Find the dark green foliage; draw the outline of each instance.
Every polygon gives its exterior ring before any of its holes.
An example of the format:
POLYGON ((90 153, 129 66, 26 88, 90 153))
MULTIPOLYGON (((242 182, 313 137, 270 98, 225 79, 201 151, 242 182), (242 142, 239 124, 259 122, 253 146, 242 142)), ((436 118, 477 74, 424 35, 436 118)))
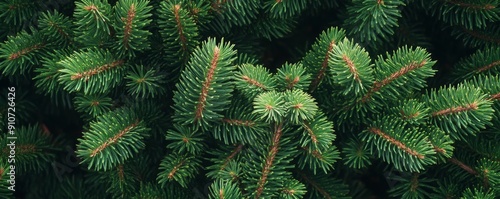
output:
POLYGON ((8 75, 26 74, 33 66, 38 64, 41 54, 36 52, 42 51, 47 44, 45 44, 39 32, 35 31, 30 34, 25 31, 21 31, 15 36, 9 36, 6 42, 0 45, 0 57, 2 60, 0 64, 0 68, 3 74, 8 75))
POLYGON ((14 129, 18 138, 12 141, 12 135, 5 134, 1 137, 0 142, 2 144, 0 162, 5 162, 11 159, 10 163, 15 163, 15 172, 18 174, 24 174, 32 172, 37 173, 43 172, 50 166, 49 162, 53 161, 55 157, 54 152, 54 148, 50 144, 48 135, 44 133, 39 126, 23 126, 23 127, 14 129), (11 149, 9 144, 13 143, 15 144, 15 151, 14 158, 9 158, 11 149))
POLYGON ((141 65, 136 66, 132 68, 125 78, 127 81, 127 90, 131 96, 136 96, 134 97, 141 98, 154 97, 160 95, 165 94, 165 90, 163 86, 165 79, 165 75, 159 73, 154 68, 148 69, 141 65))
POLYGON ((209 198, 249 199, 276 198, 498 198, 500 194, 500 3, 495 0, 202 0, 0 0, 0 83, 10 89, 0 89, 0 198, 157 198, 178 199, 209 198), (16 192, 9 191, 10 151, 8 143, 16 139, 16 192))
POLYGON ((144 126, 143 118, 139 118, 133 110, 127 108, 123 108, 105 114, 97 118, 97 120, 90 123, 90 127, 89 131, 85 132, 77 148, 77 153, 79 157, 83 158, 82 163, 87 163, 89 169, 102 170, 106 171, 122 163, 134 155, 141 149, 145 147, 143 140, 144 138, 149 136, 148 132, 150 129, 144 126), (113 150, 117 148, 122 149, 119 151, 113 150))
POLYGON ((232 75, 235 69, 233 64, 236 52, 233 50, 231 45, 222 41, 217 45, 215 39, 211 39, 203 43, 201 48, 197 48, 186 69, 181 73, 180 81, 176 86, 178 91, 174 92, 174 109, 176 113, 176 117, 174 117, 174 121, 184 124, 195 124, 202 127, 205 130, 212 126, 214 122, 222 119, 221 113, 230 102, 230 98, 232 90, 232 75))
POLYGON ((76 37, 75 40, 85 46, 102 45, 109 40, 111 32, 110 31, 110 22, 112 10, 111 5, 107 1, 101 0, 83 0, 75 2, 76 9, 73 16, 77 21, 74 23, 78 26, 75 29, 75 33, 76 37))
POLYGON ((117 35, 118 42, 118 50, 120 55, 134 56, 134 51, 138 51, 140 52, 149 48, 148 37, 152 34, 147 30, 143 30, 153 21, 150 19, 151 15, 152 7, 148 5, 149 2, 145 0, 121 0, 117 2, 114 8, 115 16, 116 23, 113 24, 117 35))
POLYGON ((448 132, 453 139, 461 139, 465 140, 463 136, 470 134, 471 136, 475 134, 486 126, 492 118, 494 111, 492 108, 492 102, 488 100, 486 95, 476 88, 465 85, 460 85, 456 87, 443 88, 436 91, 433 91, 426 95, 426 100, 430 109, 432 123, 440 127, 443 131, 448 132))
POLYGON ((62 65, 63 69, 58 70, 61 74, 59 78, 59 82, 65 85, 64 89, 70 92, 77 92, 82 91, 86 94, 104 93, 106 91, 114 87, 123 79, 124 73, 124 69, 127 65, 123 59, 117 59, 108 51, 94 48, 83 51, 76 52, 56 64, 62 65))

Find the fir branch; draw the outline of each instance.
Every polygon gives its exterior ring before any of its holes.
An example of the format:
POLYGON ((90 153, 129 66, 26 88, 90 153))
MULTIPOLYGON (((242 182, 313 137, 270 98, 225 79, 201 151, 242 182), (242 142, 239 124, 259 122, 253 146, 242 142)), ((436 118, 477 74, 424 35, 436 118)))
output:
POLYGON ((473 169, 469 166, 467 165, 455 158, 450 158, 448 161, 458 166, 469 173, 475 176, 478 175, 478 172, 473 169))
POLYGON ((265 161, 261 174, 260 180, 258 181, 257 188, 255 191, 255 197, 256 199, 260 198, 261 195, 264 190, 264 187, 267 181, 267 178, 270 172, 274 162, 279 149, 280 141, 281 137, 283 133, 282 130, 282 125, 284 124, 279 124, 275 127, 275 131, 269 149, 268 148, 269 153, 266 158, 265 161))
POLYGON ((187 68, 181 74, 180 82, 176 85, 177 89, 174 93, 174 106, 175 114, 174 121, 178 121, 184 124, 193 123, 205 129, 212 126, 223 118, 222 111, 226 109, 230 102, 231 93, 233 89, 232 76, 235 67, 232 63, 235 59, 235 52, 232 45, 226 43, 222 40, 220 44, 216 44, 215 39, 208 39, 208 41, 204 42, 201 47, 196 50, 187 68))
POLYGON ((299 171, 299 176, 305 181, 313 187, 315 191, 319 192, 324 198, 328 199, 332 199, 332 195, 331 197, 330 194, 316 183, 316 182, 312 180, 307 176, 304 173, 300 172, 299 171))
POLYGON ((326 73, 329 67, 329 62, 331 53, 341 39, 342 40, 345 36, 345 31, 336 27, 331 27, 321 33, 318 37, 316 41, 313 45, 311 50, 306 54, 303 60, 303 65, 308 71, 314 75, 312 82, 309 89, 310 92, 314 91, 322 82, 324 78, 328 78, 326 73))
POLYGON ((391 75, 380 81, 376 81, 373 85, 373 86, 368 92, 360 101, 365 102, 369 100, 373 94, 377 92, 383 87, 389 84, 396 79, 401 77, 401 76, 405 75, 411 71, 418 69, 422 67, 426 64, 425 60, 420 63, 415 63, 413 62, 407 65, 402 67, 400 70, 396 72, 391 74, 391 75))
POLYGON ((434 117, 442 116, 446 115, 459 113, 462 112, 477 110, 478 108, 478 107, 477 103, 470 103, 472 104, 463 105, 465 106, 452 107, 442 110, 437 111, 432 113, 431 115, 434 117))
POLYGON ((425 156, 421 154, 413 149, 410 148, 403 143, 395 139, 380 130, 380 129, 372 127, 368 129, 368 131, 375 134, 379 136, 396 146, 401 149, 407 153, 420 159, 424 159, 425 156))
POLYGON ((76 52, 57 63, 65 67, 58 71, 62 73, 59 79, 60 83, 64 84, 64 89, 70 92, 77 92, 81 90, 86 94, 101 93, 105 93, 120 83, 123 78, 123 72, 126 66, 125 61, 126 60, 114 58, 110 52, 94 48, 92 48, 85 51, 76 52))
POLYGON ((469 83, 465 84, 461 84, 454 88, 453 87, 443 88, 432 92, 425 96, 424 100, 430 109, 432 123, 438 126, 443 130, 450 133, 450 135, 454 140, 459 139, 466 140, 464 136, 467 135, 475 135, 479 130, 484 128, 491 123, 493 115, 492 101, 487 100, 487 95, 483 93, 480 89, 472 87, 469 83))
POLYGON ((106 171, 122 163, 131 157, 141 149, 145 147, 143 139, 149 136, 147 133, 150 129, 144 126, 143 122, 136 115, 131 109, 125 108, 121 108, 97 117, 97 121, 90 123, 90 129, 84 133, 83 137, 79 139, 80 142, 77 146, 77 155, 83 159, 81 163, 88 163, 88 169, 102 170, 106 171), (114 150, 117 147, 123 150, 114 150))
POLYGON ((7 75, 11 75, 26 74, 30 71, 31 67, 39 63, 40 53, 46 49, 47 45, 43 39, 41 34, 37 31, 33 30, 33 34, 29 34, 25 31, 21 31, 15 36, 8 36, 6 41, 0 45, 0 57, 2 60, 0 63, 0 69, 3 70, 3 74, 7 75))
POLYGON ((220 50, 216 45, 213 50, 213 57, 210 63, 209 69, 208 70, 206 74, 206 78, 201 89, 200 97, 199 97, 196 108, 194 121, 196 122, 201 119, 202 115, 202 113, 204 110, 208 93, 208 91, 213 80, 213 78, 219 57, 220 50))
POLYGON ((153 15, 151 13, 152 7, 148 5, 149 1, 141 0, 121 0, 114 6, 115 14, 115 22, 113 26, 116 32, 117 38, 119 39, 113 47, 118 50, 120 55, 125 55, 131 57, 135 55, 135 51, 140 52, 149 49, 150 42, 148 37, 153 35, 145 28, 153 21, 149 18, 153 15))

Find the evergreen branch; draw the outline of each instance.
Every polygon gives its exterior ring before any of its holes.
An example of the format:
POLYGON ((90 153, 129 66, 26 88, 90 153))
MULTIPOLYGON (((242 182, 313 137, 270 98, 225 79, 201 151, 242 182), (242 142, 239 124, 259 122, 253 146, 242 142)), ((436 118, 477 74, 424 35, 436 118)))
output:
POLYGON ((423 170, 423 166, 435 164, 436 162, 435 152, 432 144, 428 139, 426 135, 421 133, 423 129, 411 127, 410 128, 406 127, 406 123, 393 117, 384 117, 375 121, 364 131, 363 140, 367 142, 372 151, 376 148, 378 157, 389 163, 392 163, 397 170, 404 170, 412 172, 423 170))
POLYGON ((0 163, 6 162, 8 161, 11 165, 10 169, 13 169, 12 164, 15 164, 15 175, 21 174, 25 175, 29 173, 39 173, 48 168, 50 162, 55 160, 55 154, 53 154, 54 148, 50 141, 50 137, 44 134, 38 125, 30 126, 22 126, 14 130, 17 137, 14 142, 8 137, 12 135, 7 134, 7 130, 0 138, 1 147, 0 150, 0 163), (15 148, 12 148, 12 143, 15 143, 15 148), (15 150, 14 155, 10 150, 15 150))
POLYGON ((431 68, 435 63, 435 61, 430 60, 430 54, 423 49, 418 47, 416 48, 409 48, 406 45, 393 52, 393 55, 386 54, 387 57, 384 61, 382 56, 379 56, 375 63, 376 67, 375 74, 377 81, 374 82, 370 90, 361 98, 361 102, 364 103, 368 102, 372 98, 374 94, 380 91, 382 97, 389 97, 396 99, 403 95, 411 92, 415 89, 422 89, 425 85, 425 79, 434 75, 435 71, 431 68), (410 79, 413 81, 406 81, 410 79))
POLYGON ((402 16, 399 7, 406 4, 402 1, 398 0, 392 1, 384 1, 376 0, 378 1, 366 0, 354 0, 351 5, 347 5, 347 12, 349 16, 344 23, 349 35, 364 43, 374 46, 376 42, 380 43, 384 41, 388 41, 390 36, 394 34, 394 30, 398 25, 398 21, 402 16))
POLYGON ((332 199, 332 195, 331 197, 330 194, 321 187, 314 181, 312 180, 307 176, 304 173, 300 172, 299 171, 299 176, 305 181, 313 187, 315 191, 319 192, 325 199, 332 199))
POLYGON ((162 160, 160 164, 160 171, 157 178, 159 184, 164 188, 169 184, 166 183, 173 181, 177 182, 184 188, 186 188, 188 183, 197 173, 201 163, 198 157, 190 155, 174 153, 171 153, 162 160))
POLYGON ((73 80, 78 80, 83 78, 83 79, 87 80, 91 78, 93 76, 103 72, 106 71, 110 70, 121 65, 123 65, 124 61, 125 60, 118 60, 111 63, 106 64, 98 66, 97 67, 86 71, 78 72, 72 75, 71 75, 70 79, 73 80))
POLYGON ((126 65, 124 60, 114 58, 109 51, 105 51, 93 48, 86 51, 75 52, 67 58, 57 62, 65 68, 58 71, 62 73, 59 79, 60 83, 64 84, 64 89, 70 92, 77 92, 81 90, 86 94, 99 93, 104 93, 118 84, 123 78, 123 72, 126 65))
POLYGON ((293 199, 299 199, 304 198, 304 196, 307 191, 305 185, 303 184, 299 181, 295 179, 291 179, 284 183, 280 194, 280 198, 293 199))
POLYGON ((362 102, 366 102, 375 92, 377 92, 383 87, 387 85, 396 79, 401 77, 401 76, 405 75, 411 71, 418 69, 422 67, 426 64, 426 63, 425 59, 423 62, 419 63, 411 63, 408 65, 404 66, 398 71, 392 74, 384 79, 380 81, 376 81, 373 85, 372 89, 368 91, 368 93, 362 98, 362 102))
POLYGON ((10 165, 8 164, 8 160, 6 160, 2 159, 1 161, 0 159, 0 198, 3 199, 7 199, 12 198, 13 191, 9 189, 10 184, 8 181, 10 177, 9 178, 8 174, 10 171, 10 165))
POLYGON ((57 64, 57 63, 71 54, 71 50, 64 49, 62 50, 57 50, 49 53, 41 59, 42 67, 37 68, 33 71, 38 74, 32 79, 35 80, 35 85, 40 93, 47 95, 49 94, 53 95, 63 91, 63 86, 57 81, 62 73, 58 70, 65 68, 61 65, 57 64))
POLYGON ((393 107, 389 111, 394 115, 399 118, 400 118, 406 122, 413 124, 418 124, 423 123, 425 119, 426 120, 428 115, 429 109, 430 108, 426 107, 425 103, 415 99, 405 99, 407 100, 403 100, 399 101, 398 105, 393 107))
POLYGON ((232 49, 232 45, 226 43, 222 40, 220 44, 216 45, 215 39, 210 39, 203 43, 201 48, 197 48, 187 68, 181 74, 180 82, 176 85, 177 89, 174 93, 174 106, 175 114, 174 121, 178 121, 184 124, 193 123, 198 125, 205 129, 220 121, 223 117, 220 113, 229 106, 231 94, 233 89, 232 74, 235 68, 232 62, 234 61, 236 52, 232 49))
POLYGON ((306 70, 301 63, 292 64, 286 63, 283 66, 277 70, 277 73, 275 77, 278 81, 277 81, 279 89, 282 90, 288 90, 297 89, 306 91, 306 88, 309 86, 310 82, 310 76, 306 71, 306 70))
POLYGON ((109 18, 112 11, 111 5, 107 1, 97 0, 82 0, 75 3, 76 9, 75 7, 74 17, 76 20, 76 24, 78 27, 75 32, 76 36, 76 40, 85 46, 89 46, 100 45, 104 42, 109 39, 111 33, 110 26, 110 22, 109 18), (88 35, 93 35, 89 38, 88 35))
POLYGON ((140 98, 153 97, 164 94, 166 90, 162 86, 165 82, 165 75, 161 74, 157 71, 152 68, 148 69, 141 65, 137 65, 131 69, 128 73, 125 79, 128 80, 126 85, 128 93, 136 97, 140 98))
POLYGON ((301 90, 289 90, 285 91, 284 95, 285 101, 285 105, 288 110, 287 118, 291 123, 296 124, 301 124, 305 120, 309 120, 313 119, 316 114, 318 107, 313 97, 301 90))
POLYGON ((269 70, 261 65, 243 64, 239 66, 239 70, 236 74, 236 89, 240 90, 244 94, 250 98, 254 98, 257 95, 263 92, 274 90, 275 84, 276 84, 275 79, 269 72, 269 70))
POLYGON ((30 23, 33 17, 37 15, 40 10, 40 3, 35 1, 17 0, 9 0, 0 2, 0 10, 2 10, 2 13, 0 13, 0 18, 7 26, 12 28, 18 31, 22 27, 30 23))
POLYGON ((3 71, 3 74, 8 75, 24 74, 28 73, 32 66, 37 65, 39 61, 40 51, 42 51, 48 46, 43 40, 39 32, 33 30, 33 34, 29 34, 25 31, 21 31, 15 36, 8 36, 6 41, 0 45, 0 57, 2 60, 0 63, 0 67, 3 71))
POLYGON ((343 95, 352 96, 356 98, 363 95, 373 83, 373 73, 372 64, 370 64, 371 60, 368 53, 363 48, 353 41, 346 38, 338 44, 330 54, 330 58, 329 62, 330 66, 330 77, 333 81, 333 83, 341 87, 343 95))
POLYGON ((143 123, 135 114, 131 109, 123 108, 105 114, 98 117, 96 121, 90 124, 90 129, 84 133, 83 137, 79 139, 80 142, 77 146, 77 155, 82 158, 83 158, 82 163, 88 162, 88 167, 97 170, 108 170, 120 164, 123 164, 124 161, 130 158, 141 149, 145 147, 143 139, 149 135, 145 133, 151 129, 145 128, 143 123), (115 150, 115 148, 119 148, 122 150, 115 150))
POLYGON ((351 168, 359 169, 364 168, 372 164, 373 163, 369 160, 371 155, 367 149, 367 145, 358 138, 354 137, 355 138, 350 138, 345 147, 342 148, 342 154, 345 154, 344 160, 344 164, 351 168))
POLYGON ((213 51, 213 57, 210 63, 210 65, 207 73, 206 74, 206 78, 201 89, 200 97, 199 97, 196 108, 195 112, 195 116, 194 120, 195 122, 201 119, 202 115, 202 113, 204 110, 206 102, 206 99, 208 95, 208 91, 213 80, 213 78, 217 65, 219 57, 220 50, 216 45, 213 51))
POLYGON ((478 175, 478 172, 473 169, 469 166, 467 165, 455 158, 452 158, 448 159, 448 161, 458 166, 469 173, 475 176, 478 175))
POLYGON ((496 45, 500 44, 500 29, 496 26, 487 26, 486 28, 478 29, 477 28, 472 30, 462 27, 453 27, 451 34, 455 37, 462 40, 466 46, 475 47, 480 47, 492 45, 496 45))
POLYGON ((296 16, 300 14, 302 10, 306 8, 306 2, 301 0, 269 0, 264 2, 263 8, 274 18, 290 18, 296 16))
POLYGON ((471 36, 472 36, 479 39, 489 42, 497 44, 500 44, 500 38, 493 36, 491 36, 487 34, 484 32, 471 30, 464 28, 462 28, 463 31, 471 36))
POLYGON ((465 106, 452 107, 442 110, 437 111, 432 113, 431 115, 434 117, 441 116, 463 112, 477 110, 478 108, 478 107, 477 103, 470 103, 472 104, 463 105, 465 106))
POLYGON ((241 192, 236 184, 228 180, 224 180, 218 179, 210 185, 210 195, 209 195, 211 199, 227 199, 238 198, 242 198, 241 192))
POLYGON ((493 115, 492 101, 487 100, 487 96, 479 89, 472 87, 469 83, 458 85, 456 88, 450 87, 437 90, 426 95, 424 100, 430 109, 431 115, 431 121, 445 132, 449 132, 453 139, 461 139, 465 140, 464 136, 468 134, 473 135, 477 133, 480 129, 484 129, 486 125, 489 125, 493 115))
POLYGON ((185 127, 183 126, 174 124, 174 129, 167 131, 166 140, 173 142, 166 146, 176 152, 183 153, 190 153, 195 155, 200 153, 203 151, 205 146, 203 142, 202 142, 204 137, 202 135, 198 130, 199 129, 185 127))
POLYGON ((302 135, 300 139, 300 146, 305 147, 307 146, 309 150, 317 150, 321 152, 331 147, 331 143, 335 140, 336 136, 334 133, 334 127, 333 122, 329 121, 325 115, 325 114, 318 110, 311 120, 304 120, 301 125, 297 130, 302 132, 302 135))
POLYGON ((409 198, 430 198, 430 193, 426 191, 433 187, 431 183, 435 180, 424 177, 419 173, 414 173, 408 177, 410 178, 396 177, 395 180, 399 181, 397 185, 389 190, 390 197, 409 198))
POLYGON ((259 94, 254 100, 253 105, 254 103, 254 110, 252 113, 256 115, 261 119, 265 119, 265 121, 269 123, 272 122, 280 122, 284 116, 286 116, 288 111, 286 103, 283 94, 275 91, 271 91, 259 94))
MULTIPOLYGON (((84 95, 80 93, 78 93, 74 100, 75 105, 75 109, 79 112, 84 113, 92 118, 94 118, 97 116, 107 112, 111 110, 112 103, 112 99, 111 98, 107 96, 102 94, 98 94, 84 95)), ((86 115, 81 115, 84 116, 86 115)))
POLYGON ((444 21, 451 25, 462 25, 467 29, 471 30, 475 28, 482 28, 487 27, 488 22, 494 22, 500 20, 500 16, 498 11, 498 1, 494 0, 475 1, 453 0, 442 0, 438 1, 435 1, 423 4, 430 11, 432 15, 437 15, 439 19, 444 21))
POLYGON ((329 44, 327 49, 326 54, 324 58, 322 64, 321 62, 321 67, 311 85, 310 91, 311 89, 311 91, 315 89, 323 79, 325 75, 325 73, 328 67, 328 61, 330 56, 330 52, 334 49, 333 48, 336 44, 336 43, 333 39, 329 44))
POLYGON ((198 28, 193 17, 189 15, 188 4, 181 1, 178 0, 174 1, 162 1, 158 10, 158 24, 160 29, 159 31, 164 42, 165 60, 171 64, 173 68, 172 71, 177 73, 184 68, 185 63, 187 63, 190 55, 199 43, 198 28))
POLYGON ((487 190, 488 191, 483 191, 482 189, 474 187, 473 189, 469 188, 466 188, 464 192, 463 190, 462 197, 463 198, 475 198, 486 199, 495 198, 495 192, 487 190))
POLYGON ((323 151, 313 150, 309 149, 312 148, 307 146, 301 148, 303 153, 299 156, 299 160, 298 164, 300 169, 304 169, 307 164, 309 168, 316 176, 316 170, 319 168, 323 170, 326 175, 330 170, 334 169, 333 165, 336 161, 340 159, 340 154, 335 146, 331 146, 323 151))
POLYGON ((322 32, 317 38, 316 41, 313 45, 311 50, 306 54, 303 60, 303 64, 306 69, 312 74, 314 74, 314 77, 310 86, 309 91, 311 92, 315 90, 322 82, 324 78, 329 78, 326 74, 327 70, 329 66, 330 55, 337 43, 342 40, 345 36, 345 31, 336 27, 332 27, 322 32))
POLYGON ((491 4, 486 3, 486 4, 479 5, 456 0, 442 0, 444 1, 451 4, 466 8, 477 9, 481 9, 490 10, 496 8, 496 6, 491 4))
POLYGON ((89 157, 93 157, 100 153, 105 149, 111 145, 116 143, 119 139, 123 139, 123 136, 127 133, 129 133, 132 129, 136 128, 139 123, 139 122, 137 119, 136 122, 127 126, 122 130, 117 133, 117 134, 110 138, 106 141, 96 148, 91 152, 89 157))
POLYGON ((220 170, 224 170, 224 169, 229 162, 231 160, 242 150, 244 145, 240 144, 239 144, 224 161, 220 167, 220 170))
POLYGON ((336 179, 329 174, 323 174, 315 175, 304 171, 296 170, 295 171, 297 178, 304 182, 304 183, 309 190, 304 198, 314 199, 317 198, 323 198, 328 199, 335 198, 344 199, 351 198, 347 195, 350 188, 340 181, 341 180, 336 179))
POLYGON ((153 21, 149 19, 152 15, 151 13, 152 7, 148 5, 149 1, 141 0, 121 0, 114 6, 115 14, 115 20, 117 22, 113 24, 116 32, 117 38, 120 39, 114 47, 119 50, 120 55, 134 56, 135 51, 143 51, 149 49, 149 41, 148 37, 152 35, 149 31, 144 29, 153 21))
POLYGON ((207 176, 216 179, 229 179, 233 181, 238 181, 240 184, 240 177, 242 172, 240 167, 240 158, 244 151, 244 145, 240 144, 236 146, 223 146, 221 150, 215 150, 210 153, 216 157, 209 160, 214 163, 206 168, 211 171, 207 172, 207 176))
POLYGON ((267 181, 267 178, 271 170, 271 168, 274 162, 279 149, 280 140, 283 133, 282 130, 282 125, 284 124, 279 124, 275 127, 275 131, 269 149, 269 153, 266 158, 261 174, 260 180, 258 181, 257 188, 255 191, 255 197, 256 199, 260 198, 261 195, 264 190, 264 187, 267 181))
POLYGON ((49 12, 45 12, 41 14, 38 21, 40 30, 41 33, 47 37, 51 41, 59 44, 66 45, 71 43, 73 39, 72 31, 73 33, 72 27, 71 20, 67 17, 55 10, 53 13, 49 12))
POLYGON ((428 127, 424 127, 425 132, 428 137, 431 144, 438 157, 438 160, 444 162, 452 156, 454 149, 453 143, 454 143, 451 139, 449 135, 448 135, 437 127, 435 126, 426 126, 428 127))
POLYGON ((462 59, 456 64, 455 69, 452 74, 458 81, 466 79, 470 79, 477 76, 482 75, 492 75, 500 73, 500 47, 486 47, 488 48, 481 49, 477 51, 469 57, 462 59))
POLYGON ((375 134, 379 136, 396 146, 401 149, 407 153, 420 159, 424 159, 425 156, 421 154, 413 149, 410 148, 403 143, 397 140, 383 132, 380 129, 372 127, 368 129, 368 131, 375 134))
POLYGON ((243 98, 239 100, 238 96, 233 101, 231 105, 221 120, 221 124, 214 127, 216 128, 212 131, 215 138, 223 141, 227 144, 231 143, 234 144, 238 144, 242 143, 247 144, 256 143, 259 137, 261 137, 264 132, 263 128, 265 124, 256 117, 258 116, 252 113, 252 108, 250 103, 246 102, 243 98))

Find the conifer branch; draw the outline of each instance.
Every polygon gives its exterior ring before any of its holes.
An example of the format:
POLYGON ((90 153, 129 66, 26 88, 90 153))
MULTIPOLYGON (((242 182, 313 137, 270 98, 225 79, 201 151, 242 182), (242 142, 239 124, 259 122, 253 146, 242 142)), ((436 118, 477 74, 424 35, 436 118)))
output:
POLYGON ((500 37, 498 36, 492 36, 487 34, 483 32, 472 30, 465 28, 461 28, 461 30, 471 36, 479 39, 485 41, 497 44, 500 44, 500 37))
POLYGON ((231 160, 239 153, 240 153, 243 148, 244 145, 243 144, 239 144, 231 153, 224 161, 221 165, 220 168, 220 170, 224 170, 226 166, 230 161, 231 160))
POLYGON ((453 114, 454 114, 467 111, 476 110, 478 109, 478 105, 476 103, 472 103, 467 105, 462 106, 452 107, 447 109, 441 110, 434 112, 431 114, 433 117, 446 115, 453 114))
POLYGON ((344 54, 343 56, 342 54, 342 58, 344 62, 345 62, 349 69, 349 70, 353 76, 353 77, 356 81, 360 82, 359 75, 358 71, 357 70, 355 65, 351 59, 344 54))
POLYGON ((114 61, 111 63, 105 64, 89 70, 76 73, 72 75, 71 75, 70 79, 73 80, 78 80, 84 78, 86 82, 87 81, 93 76, 97 74, 101 73, 105 71, 110 70, 116 67, 118 67, 124 64, 126 62, 123 60, 116 60, 118 61, 114 61))
POLYGON ((318 192, 325 198, 328 199, 332 199, 332 196, 318 184, 307 176, 303 172, 297 171, 300 177, 309 184, 318 192))
POLYGON ((467 165, 455 158, 450 158, 448 161, 458 166, 469 173, 475 176, 478 175, 478 172, 473 169, 469 166, 467 165))
POLYGON ((254 79, 252 79, 249 77, 245 75, 243 75, 242 78, 244 80, 250 84, 260 88, 264 91, 267 91, 268 89, 267 90, 266 86, 254 79))
POLYGON ((180 4, 175 4, 177 5, 174 5, 173 9, 175 20, 177 25, 177 29, 179 36, 180 41, 182 46, 182 48, 185 52, 187 49, 187 40, 184 34, 183 26, 181 22, 179 12, 180 8, 180 4))
POLYGON ((500 100, 500 93, 498 93, 490 95, 491 96, 487 99, 489 100, 500 100))
POLYGON ((468 8, 476 10, 491 10, 497 8, 493 5, 489 4, 480 5, 476 4, 468 3, 458 0, 441 0, 443 1, 447 3, 448 3, 462 7, 467 8, 468 8))
POLYGON ((133 22, 134 18, 135 18, 136 12, 135 4, 132 3, 127 13, 127 16, 125 20, 124 18, 125 24, 123 40, 123 44, 127 50, 129 47, 129 41, 131 34, 133 22))
POLYGON ((27 47, 16 52, 11 53, 8 57, 8 60, 11 61, 19 58, 26 55, 27 54, 31 53, 31 52, 36 50, 41 49, 46 45, 42 43, 38 43, 40 44, 35 44, 32 46, 27 47))
POLYGON ((413 149, 410 148, 403 143, 393 138, 385 133, 380 129, 378 128, 372 127, 368 129, 369 131, 370 132, 375 134, 383 138, 392 144, 396 146, 401 149, 407 153, 420 159, 424 159, 426 157, 413 149))
POLYGON ((218 47, 216 45, 213 50, 213 57, 210 63, 210 65, 208 71, 206 75, 206 78, 203 84, 198 102, 197 104, 195 116, 195 121, 200 120, 202 116, 202 112, 204 111, 207 95, 208 97, 208 91, 212 82, 213 77, 216 69, 217 67, 219 56, 220 51, 218 47))
POLYGON ((235 125, 242 126, 251 127, 255 125, 255 122, 250 120, 242 120, 236 119, 224 118, 223 117, 222 122, 227 123, 231 125, 235 125))
POLYGON ((114 136, 110 138, 92 151, 90 155, 90 157, 94 157, 95 156, 103 150, 111 145, 115 143, 120 139, 127 133, 129 133, 131 129, 135 128, 139 123, 139 120, 136 120, 135 123, 129 125, 119 132, 114 136))
POLYGON ((391 74, 391 75, 380 81, 376 81, 373 85, 373 86, 368 92, 360 101, 364 103, 368 101, 374 93, 378 92, 381 88, 389 84, 396 79, 402 77, 402 76, 407 74, 412 71, 418 69, 422 67, 426 64, 425 60, 418 64, 414 62, 410 63, 409 65, 403 66, 400 70, 396 72, 391 74))
POLYGON ((269 148, 269 153, 266 158, 260 179, 257 186, 255 198, 258 199, 261 195, 264 190, 264 187, 267 181, 268 176, 275 159, 276 155, 277 155, 280 143, 280 140, 283 133, 282 130, 282 123, 281 123, 277 125, 276 125, 274 134, 272 140, 271 145, 269 148))
POLYGON ((322 63, 321 62, 321 67, 319 71, 317 72, 316 76, 311 83, 309 91, 312 91, 316 89, 319 84, 323 79, 328 68, 328 63, 330 55, 330 52, 334 49, 332 48, 336 45, 336 41, 334 40, 332 40, 329 44, 322 63))
POLYGON ((500 60, 496 61, 495 61, 487 65, 481 67, 475 70, 478 72, 483 72, 489 70, 494 67, 496 66, 500 66, 500 60))

